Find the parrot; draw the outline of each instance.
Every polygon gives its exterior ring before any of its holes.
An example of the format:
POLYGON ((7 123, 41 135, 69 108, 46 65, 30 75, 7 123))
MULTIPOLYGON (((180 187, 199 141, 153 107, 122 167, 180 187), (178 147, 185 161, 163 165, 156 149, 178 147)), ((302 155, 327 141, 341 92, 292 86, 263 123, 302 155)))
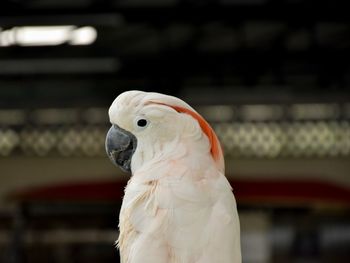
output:
POLYGON ((109 159, 124 171, 131 174, 126 186, 119 216, 119 235, 116 243, 119 248, 121 263, 241 263, 240 226, 236 202, 231 186, 225 175, 224 156, 218 138, 213 129, 197 111, 184 101, 176 97, 155 92, 131 90, 121 93, 112 103, 108 112, 111 126, 106 135, 105 147, 109 159))

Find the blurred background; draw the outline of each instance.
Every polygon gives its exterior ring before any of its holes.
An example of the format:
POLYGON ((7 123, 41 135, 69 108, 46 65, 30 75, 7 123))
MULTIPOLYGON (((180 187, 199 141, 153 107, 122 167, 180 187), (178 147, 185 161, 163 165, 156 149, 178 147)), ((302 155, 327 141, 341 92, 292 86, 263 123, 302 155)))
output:
POLYGON ((85 0, 4 0, 0 8, 0 262, 27 263, 118 262, 118 251, 113 247, 117 236, 118 215, 124 186, 129 177, 111 164, 104 151, 104 139, 109 126, 107 112, 109 105, 123 91, 133 89, 162 92, 180 97, 195 107, 214 127, 225 149, 227 175, 234 189, 241 219, 243 263, 296 262, 350 262, 350 27, 348 10, 338 0, 328 4, 299 0, 85 0))

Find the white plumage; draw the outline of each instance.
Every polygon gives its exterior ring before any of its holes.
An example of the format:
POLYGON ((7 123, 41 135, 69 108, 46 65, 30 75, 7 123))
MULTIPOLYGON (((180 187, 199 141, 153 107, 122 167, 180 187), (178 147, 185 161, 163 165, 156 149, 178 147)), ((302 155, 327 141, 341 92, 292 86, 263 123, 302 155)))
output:
POLYGON ((211 134, 211 128, 188 104, 177 98, 157 93, 149 93, 138 91, 130 91, 122 94, 116 98, 109 110, 110 122, 134 134, 137 139, 137 146, 131 162, 132 176, 125 189, 125 194, 120 214, 118 245, 120 249, 122 263, 241 263, 239 218, 237 213, 236 204, 231 187, 224 174, 223 155, 215 134, 211 134), (149 124, 145 127, 137 127, 136 123, 139 118, 145 118, 149 124))

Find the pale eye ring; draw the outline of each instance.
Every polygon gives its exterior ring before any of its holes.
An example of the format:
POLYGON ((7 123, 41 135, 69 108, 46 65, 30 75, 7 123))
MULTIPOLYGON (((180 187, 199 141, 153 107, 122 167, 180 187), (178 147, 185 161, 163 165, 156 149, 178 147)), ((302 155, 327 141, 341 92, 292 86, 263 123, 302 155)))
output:
POLYGON ((146 119, 140 118, 142 119, 138 119, 136 123, 137 126, 142 128, 147 126, 148 122, 146 119))

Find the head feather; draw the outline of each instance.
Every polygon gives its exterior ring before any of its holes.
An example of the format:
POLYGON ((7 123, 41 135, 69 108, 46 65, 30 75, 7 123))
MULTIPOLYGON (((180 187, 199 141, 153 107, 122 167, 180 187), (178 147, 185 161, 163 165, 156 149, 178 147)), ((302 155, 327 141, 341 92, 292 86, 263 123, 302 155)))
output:
POLYGON ((183 101, 177 98, 171 96, 155 93, 150 93, 154 96, 159 96, 158 100, 157 98, 152 98, 145 103, 147 105, 151 104, 155 104, 167 106, 175 110, 180 113, 187 114, 196 120, 199 124, 203 133, 208 137, 210 144, 210 151, 213 158, 218 168, 222 172, 224 172, 224 161, 223 152, 218 138, 213 129, 207 121, 189 105, 183 101))

